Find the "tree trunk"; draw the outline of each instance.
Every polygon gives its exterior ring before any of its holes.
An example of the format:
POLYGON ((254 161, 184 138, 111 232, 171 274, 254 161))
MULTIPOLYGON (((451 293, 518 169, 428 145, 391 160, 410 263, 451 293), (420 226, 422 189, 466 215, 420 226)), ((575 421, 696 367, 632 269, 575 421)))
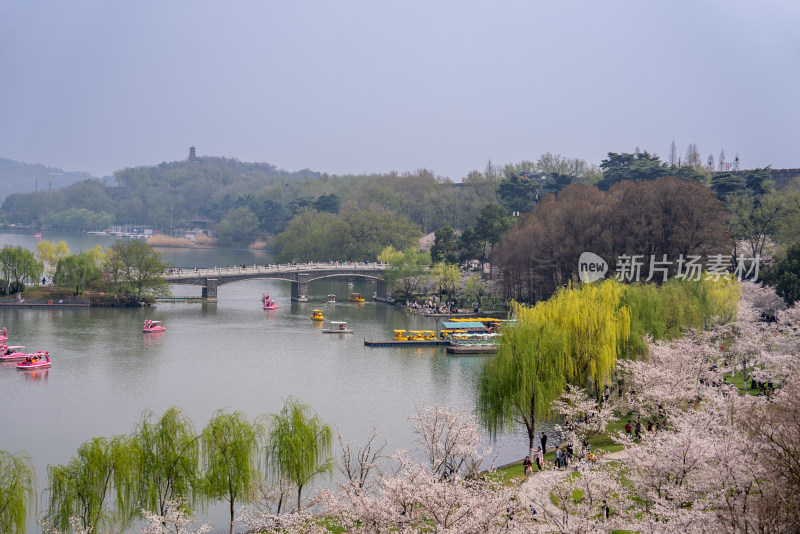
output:
POLYGON ((532 459, 536 458, 536 454, 534 448, 534 432, 530 430, 528 431, 529 445, 529 455, 532 459))
POLYGON ((229 532, 230 534, 234 534, 234 501, 232 498, 230 501, 230 527, 229 532))
MULTIPOLYGON (((530 413, 529 415, 530 419, 525 418, 526 428, 528 433, 529 443, 530 456, 532 459, 535 457, 534 453, 535 431, 535 397, 532 395, 530 403, 530 413)), ((543 455, 544 453, 547 451, 543 451, 543 455)))
POLYGON ((297 509, 298 513, 300 512, 301 508, 301 498, 302 484, 300 484, 299 486, 298 484, 297 501, 297 509))

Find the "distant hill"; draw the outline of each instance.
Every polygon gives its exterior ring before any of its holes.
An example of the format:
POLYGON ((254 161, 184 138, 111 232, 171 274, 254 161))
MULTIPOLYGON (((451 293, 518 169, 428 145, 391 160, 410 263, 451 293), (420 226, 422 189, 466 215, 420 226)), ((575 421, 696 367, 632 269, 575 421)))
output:
POLYGON ((63 187, 78 181, 95 178, 87 172, 68 172, 58 168, 49 167, 39 164, 31 164, 8 159, 0 158, 0 204, 9 194, 22 193, 47 190, 52 186, 53 189, 63 187))

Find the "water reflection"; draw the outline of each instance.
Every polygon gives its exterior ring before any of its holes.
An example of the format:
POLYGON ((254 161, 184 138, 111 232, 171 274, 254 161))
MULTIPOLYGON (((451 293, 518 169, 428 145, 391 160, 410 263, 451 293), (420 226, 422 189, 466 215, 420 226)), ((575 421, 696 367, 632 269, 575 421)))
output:
POLYGON ((45 382, 48 380, 49 374, 49 369, 42 369, 40 370, 26 371, 22 374, 24 374, 26 379, 30 381, 45 382))
POLYGON ((156 345, 160 345, 162 341, 162 338, 165 334, 165 332, 143 332, 143 345, 146 347, 156 345))

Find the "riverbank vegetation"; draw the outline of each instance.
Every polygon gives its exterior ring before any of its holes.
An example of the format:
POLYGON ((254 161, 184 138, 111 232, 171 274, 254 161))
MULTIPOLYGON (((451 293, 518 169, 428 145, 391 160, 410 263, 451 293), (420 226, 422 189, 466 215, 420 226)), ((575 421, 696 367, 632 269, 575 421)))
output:
POLYGON ((0 285, 0 295, 14 296, 18 301, 24 298, 48 300, 90 296, 104 305, 114 304, 129 305, 151 302, 157 297, 169 295, 169 285, 162 276, 166 266, 162 260, 162 255, 147 244, 137 240, 119 240, 106 250, 101 245, 72 255, 63 241, 56 244, 43 240, 38 243, 35 253, 21 247, 3 247, 0 251, 0 268, 5 278, 0 285), (24 282, 32 283, 33 287, 28 288, 24 282), (47 285, 48 275, 51 281, 47 285))

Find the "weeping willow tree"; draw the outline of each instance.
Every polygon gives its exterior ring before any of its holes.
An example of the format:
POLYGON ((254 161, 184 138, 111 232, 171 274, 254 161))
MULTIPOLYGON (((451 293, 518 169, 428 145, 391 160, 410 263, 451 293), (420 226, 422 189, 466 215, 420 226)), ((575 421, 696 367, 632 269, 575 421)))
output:
POLYGON ((258 448, 263 439, 263 427, 257 422, 251 424, 244 413, 237 411, 230 414, 220 410, 214 416, 202 432, 202 462, 205 474, 203 485, 204 498, 211 500, 227 500, 230 506, 230 534, 234 532, 235 501, 248 502, 251 486, 259 478, 258 461, 258 448))
POLYGON ((303 487, 317 476, 325 473, 332 477, 335 462, 331 456, 332 431, 329 425, 323 423, 311 408, 297 400, 289 398, 280 413, 271 417, 267 458, 269 469, 276 480, 287 479, 297 487, 297 510, 301 510, 301 495, 303 487))
MULTIPOLYGON (((563 350, 567 343, 565 332, 549 323, 538 323, 520 320, 516 326, 504 328, 500 346, 494 358, 486 363, 478 380, 478 414, 493 439, 499 431, 512 429, 516 423, 525 426, 529 440, 530 456, 534 457, 534 436, 537 420, 548 417, 550 403, 561 394, 566 384, 565 371, 569 366, 568 353, 563 350)), ((525 314, 528 310, 515 303, 515 312, 525 314)))
POLYGON ((548 418, 550 403, 562 393, 567 383, 584 385, 588 383, 603 384, 614 367, 618 353, 629 335, 630 316, 628 310, 619 304, 623 288, 612 280, 600 284, 563 288, 547 301, 538 303, 535 308, 513 303, 513 312, 518 321, 516 326, 504 328, 498 354, 484 366, 478 381, 477 411, 490 434, 495 437, 498 431, 512 429, 514 424, 524 424, 527 430, 532 457, 536 419, 548 418))
POLYGON ((627 307, 621 305, 621 298, 625 290, 624 286, 611 279, 600 284, 585 284, 575 288, 569 286, 561 289, 550 299, 531 308, 524 308, 520 314, 520 321, 553 324, 566 334, 567 343, 563 349, 567 354, 566 380, 570 383, 584 386, 591 382, 597 385, 603 385, 614 366, 621 347, 627 342, 630 334, 630 313, 627 307))
POLYGON ((141 449, 137 439, 126 436, 116 436, 110 439, 95 438, 81 445, 75 457, 66 465, 48 467, 49 497, 49 509, 46 520, 57 529, 65 532, 70 530, 70 518, 77 517, 82 527, 93 533, 104 528, 121 528, 130 521, 138 510, 138 486, 141 449))
POLYGON ((636 283, 626 286, 620 303, 630 310, 631 318, 630 337, 625 352, 628 357, 644 356, 647 352, 646 336, 656 340, 679 338, 691 329, 701 331, 729 321, 736 316, 740 294, 739 282, 733 276, 720 276, 718 280, 712 279, 706 275, 699 280, 686 280, 673 278, 661 285, 636 283))
POLYGON ((162 517, 166 515, 168 502, 179 498, 188 505, 194 501, 199 484, 199 438, 191 421, 184 412, 176 407, 170 407, 157 422, 152 422, 154 414, 148 411, 143 414, 143 419, 136 429, 135 434, 141 443, 142 455, 140 478, 140 505, 162 517))
POLYGON ((36 499, 36 475, 29 456, 25 453, 12 454, 0 449, 0 532, 8 534, 25 534, 26 520, 29 506, 36 499))

